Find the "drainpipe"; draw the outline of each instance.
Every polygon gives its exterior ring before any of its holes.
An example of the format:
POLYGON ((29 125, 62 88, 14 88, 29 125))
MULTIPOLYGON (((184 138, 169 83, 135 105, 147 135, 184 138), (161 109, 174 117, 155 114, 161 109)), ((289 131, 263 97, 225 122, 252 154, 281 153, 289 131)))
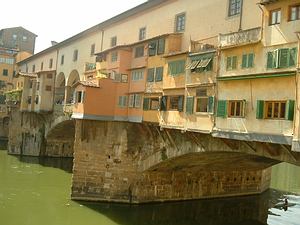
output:
POLYGON ((239 31, 242 31, 242 24, 243 10, 244 1, 242 0, 241 3, 240 19, 239 24, 239 31))
POLYGON ((263 8, 262 8, 260 3, 257 4, 262 13, 261 29, 261 36, 259 41, 261 41, 263 39, 264 33, 264 25, 265 21, 264 17, 265 19, 265 14, 263 8))
POLYGON ((104 31, 102 28, 101 33, 101 41, 100 50, 102 53, 103 49, 103 45, 104 35, 104 31))
POLYGON ((296 33, 298 40, 298 55, 297 60, 296 67, 295 84, 295 90, 296 100, 295 98, 296 105, 295 114, 293 124, 293 136, 292 151, 294 151, 299 152, 299 148, 296 147, 299 146, 295 143, 294 145, 294 142, 298 142, 299 145, 299 127, 300 123, 299 118, 299 113, 300 109, 299 104, 299 94, 298 87, 299 83, 300 67, 300 51, 299 53, 300 47, 300 31, 298 32, 296 32, 296 33))
POLYGON ((56 79, 58 67, 58 63, 59 59, 58 60, 59 53, 59 49, 57 49, 56 52, 56 62, 55 69, 56 73, 55 71, 54 81, 53 84, 54 82, 53 89, 54 90, 53 93, 52 110, 54 110, 55 99, 56 89, 56 79))

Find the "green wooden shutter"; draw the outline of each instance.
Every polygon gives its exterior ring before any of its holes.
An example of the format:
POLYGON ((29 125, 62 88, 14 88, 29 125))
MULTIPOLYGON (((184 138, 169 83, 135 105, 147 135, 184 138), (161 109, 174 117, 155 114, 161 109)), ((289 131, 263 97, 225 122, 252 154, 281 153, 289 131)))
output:
POLYGON ((122 105, 122 96, 119 96, 118 105, 120 108, 122 105))
POLYGON ((163 67, 157 67, 156 70, 155 81, 158 82, 163 80, 163 67))
POLYGON ((174 75, 175 72, 174 67, 175 67, 174 62, 169 62, 168 65, 168 74, 173 75, 174 75))
POLYGON ((231 63, 232 65, 231 58, 232 57, 227 57, 227 61, 226 66, 227 70, 230 70, 232 67, 231 63))
POLYGON ((288 120, 293 121, 294 117, 294 111, 295 101, 293 100, 288 100, 286 106, 286 113, 285 117, 287 121, 288 120))
POLYGON ((182 95, 183 96, 179 96, 178 101, 178 110, 179 112, 183 112, 184 104, 184 96, 182 95))
POLYGON ((264 101, 262 100, 257 100, 256 116, 257 119, 263 119, 264 117, 264 101))
POLYGON ((209 96, 208 99, 208 112, 210 113, 214 113, 214 98, 215 100, 214 96, 209 96))
POLYGON ((126 107, 127 105, 127 100, 128 102, 127 97, 128 96, 123 96, 123 106, 126 107))
POLYGON ((288 63, 289 59, 289 49, 287 48, 283 48, 285 49, 279 49, 279 62, 278 67, 280 68, 284 68, 288 67, 289 61, 288 63))
POLYGON ((250 53, 248 56, 248 66, 247 64, 248 68, 252 68, 254 65, 254 53, 250 53))
POLYGON ((274 66, 273 61, 274 63, 274 56, 273 52, 268 52, 267 55, 267 69, 272 69, 274 66))
POLYGON ((162 96, 161 100, 160 109, 162 111, 166 111, 167 109, 167 96, 162 96))
POLYGON ((185 60, 181 60, 180 62, 179 60, 179 69, 178 73, 181 74, 179 73, 184 73, 185 71, 185 60))
POLYGON ((186 101, 186 113, 189 114, 193 114, 194 108, 194 97, 192 96, 187 96, 186 101))
POLYGON ((242 68, 247 68, 248 67, 247 63, 248 65, 248 56, 249 55, 245 54, 243 55, 242 56, 242 68))
POLYGON ((166 39, 162 38, 158 40, 158 45, 157 52, 158 56, 159 54, 163 54, 165 50, 165 40, 166 39))
POLYGON ((220 100, 218 101, 217 112, 217 117, 221 117, 225 118, 227 115, 227 101, 225 100, 220 100))
POLYGON ((297 48, 292 48, 291 50, 290 48, 289 55, 289 65, 287 65, 291 67, 296 65, 297 53, 297 48))
POLYGON ((237 67, 237 56, 233 56, 232 59, 232 69, 236 69, 237 67))
POLYGON ((147 82, 153 82, 154 80, 154 75, 155 69, 154 68, 150 68, 149 70, 148 68, 147 78, 147 82))
POLYGON ((149 106, 150 100, 149 98, 144 98, 143 106, 143 110, 145 111, 149 110, 149 106))

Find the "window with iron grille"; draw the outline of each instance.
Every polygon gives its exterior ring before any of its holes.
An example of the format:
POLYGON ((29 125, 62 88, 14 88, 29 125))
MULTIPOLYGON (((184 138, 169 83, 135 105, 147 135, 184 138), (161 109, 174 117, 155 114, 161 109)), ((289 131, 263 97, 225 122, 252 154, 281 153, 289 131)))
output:
POLYGON ((233 16, 239 14, 240 14, 241 10, 241 6, 242 0, 229 0, 229 7, 228 16, 233 16))
POLYGON ((186 20, 186 15, 185 13, 181 13, 181 14, 176 15, 175 20, 175 31, 178 32, 183 32, 185 30, 186 20))

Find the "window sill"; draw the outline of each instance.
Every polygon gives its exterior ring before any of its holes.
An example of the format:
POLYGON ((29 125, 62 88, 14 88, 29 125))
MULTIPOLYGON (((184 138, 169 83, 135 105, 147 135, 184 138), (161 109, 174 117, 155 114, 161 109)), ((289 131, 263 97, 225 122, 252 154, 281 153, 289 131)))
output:
POLYGON ((269 24, 269 26, 280 25, 282 23, 276 23, 274 24, 269 24))

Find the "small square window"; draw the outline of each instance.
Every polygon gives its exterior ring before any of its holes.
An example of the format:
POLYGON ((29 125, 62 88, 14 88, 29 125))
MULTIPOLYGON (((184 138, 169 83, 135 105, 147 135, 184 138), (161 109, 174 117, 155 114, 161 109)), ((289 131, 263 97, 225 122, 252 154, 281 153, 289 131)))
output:
POLYGON ((49 68, 52 68, 53 64, 53 59, 51 58, 49 62, 49 68))
POLYGON ((23 36, 22 39, 25 43, 28 39, 27 36, 23 36))
POLYGON ((274 10, 270 12, 270 25, 273 25, 280 24, 281 20, 281 9, 276 9, 278 10, 274 10))
POLYGON ((61 65, 65 64, 64 63, 64 55, 62 55, 61 58, 61 65))
POLYGON ((228 17, 236 15, 240 14, 241 10, 241 1, 243 0, 229 0, 228 16, 230 16, 228 17))
POLYGON ((144 46, 139 46, 135 48, 135 58, 143 57, 144 55, 144 46))
POLYGON ((116 51, 114 52, 112 52, 111 55, 111 62, 115 62, 118 61, 118 52, 116 51))
POLYGON ((52 86, 48 85, 46 85, 45 90, 48 91, 52 91, 52 86))
POLYGON ((92 44, 91 46, 91 50, 90 54, 92 57, 95 53, 95 44, 92 44))
POLYGON ((74 50, 73 55, 73 61, 77 61, 78 59, 78 50, 74 50))
POLYGON ((113 47, 117 45, 117 36, 115 36, 111 38, 111 47, 113 47))
POLYGON ((17 35, 15 34, 12 35, 13 40, 17 40, 17 35))
POLYGON ((185 29, 186 20, 186 16, 185 13, 181 13, 181 14, 176 15, 175 20, 175 31, 178 32, 183 32, 185 29))
POLYGON ((3 74, 2 72, 3 76, 8 76, 8 70, 7 69, 3 69, 3 74))
POLYGON ((244 117, 244 115, 245 101, 241 100, 232 100, 234 101, 229 101, 229 105, 228 114, 229 117, 244 117))
POLYGON ((290 14, 289 19, 291 21, 300 20, 300 5, 296 5, 294 6, 290 6, 289 11, 289 16, 290 14))
POLYGON ((146 27, 142 27, 144 28, 140 28, 139 33, 139 40, 144 40, 146 37, 146 27))

